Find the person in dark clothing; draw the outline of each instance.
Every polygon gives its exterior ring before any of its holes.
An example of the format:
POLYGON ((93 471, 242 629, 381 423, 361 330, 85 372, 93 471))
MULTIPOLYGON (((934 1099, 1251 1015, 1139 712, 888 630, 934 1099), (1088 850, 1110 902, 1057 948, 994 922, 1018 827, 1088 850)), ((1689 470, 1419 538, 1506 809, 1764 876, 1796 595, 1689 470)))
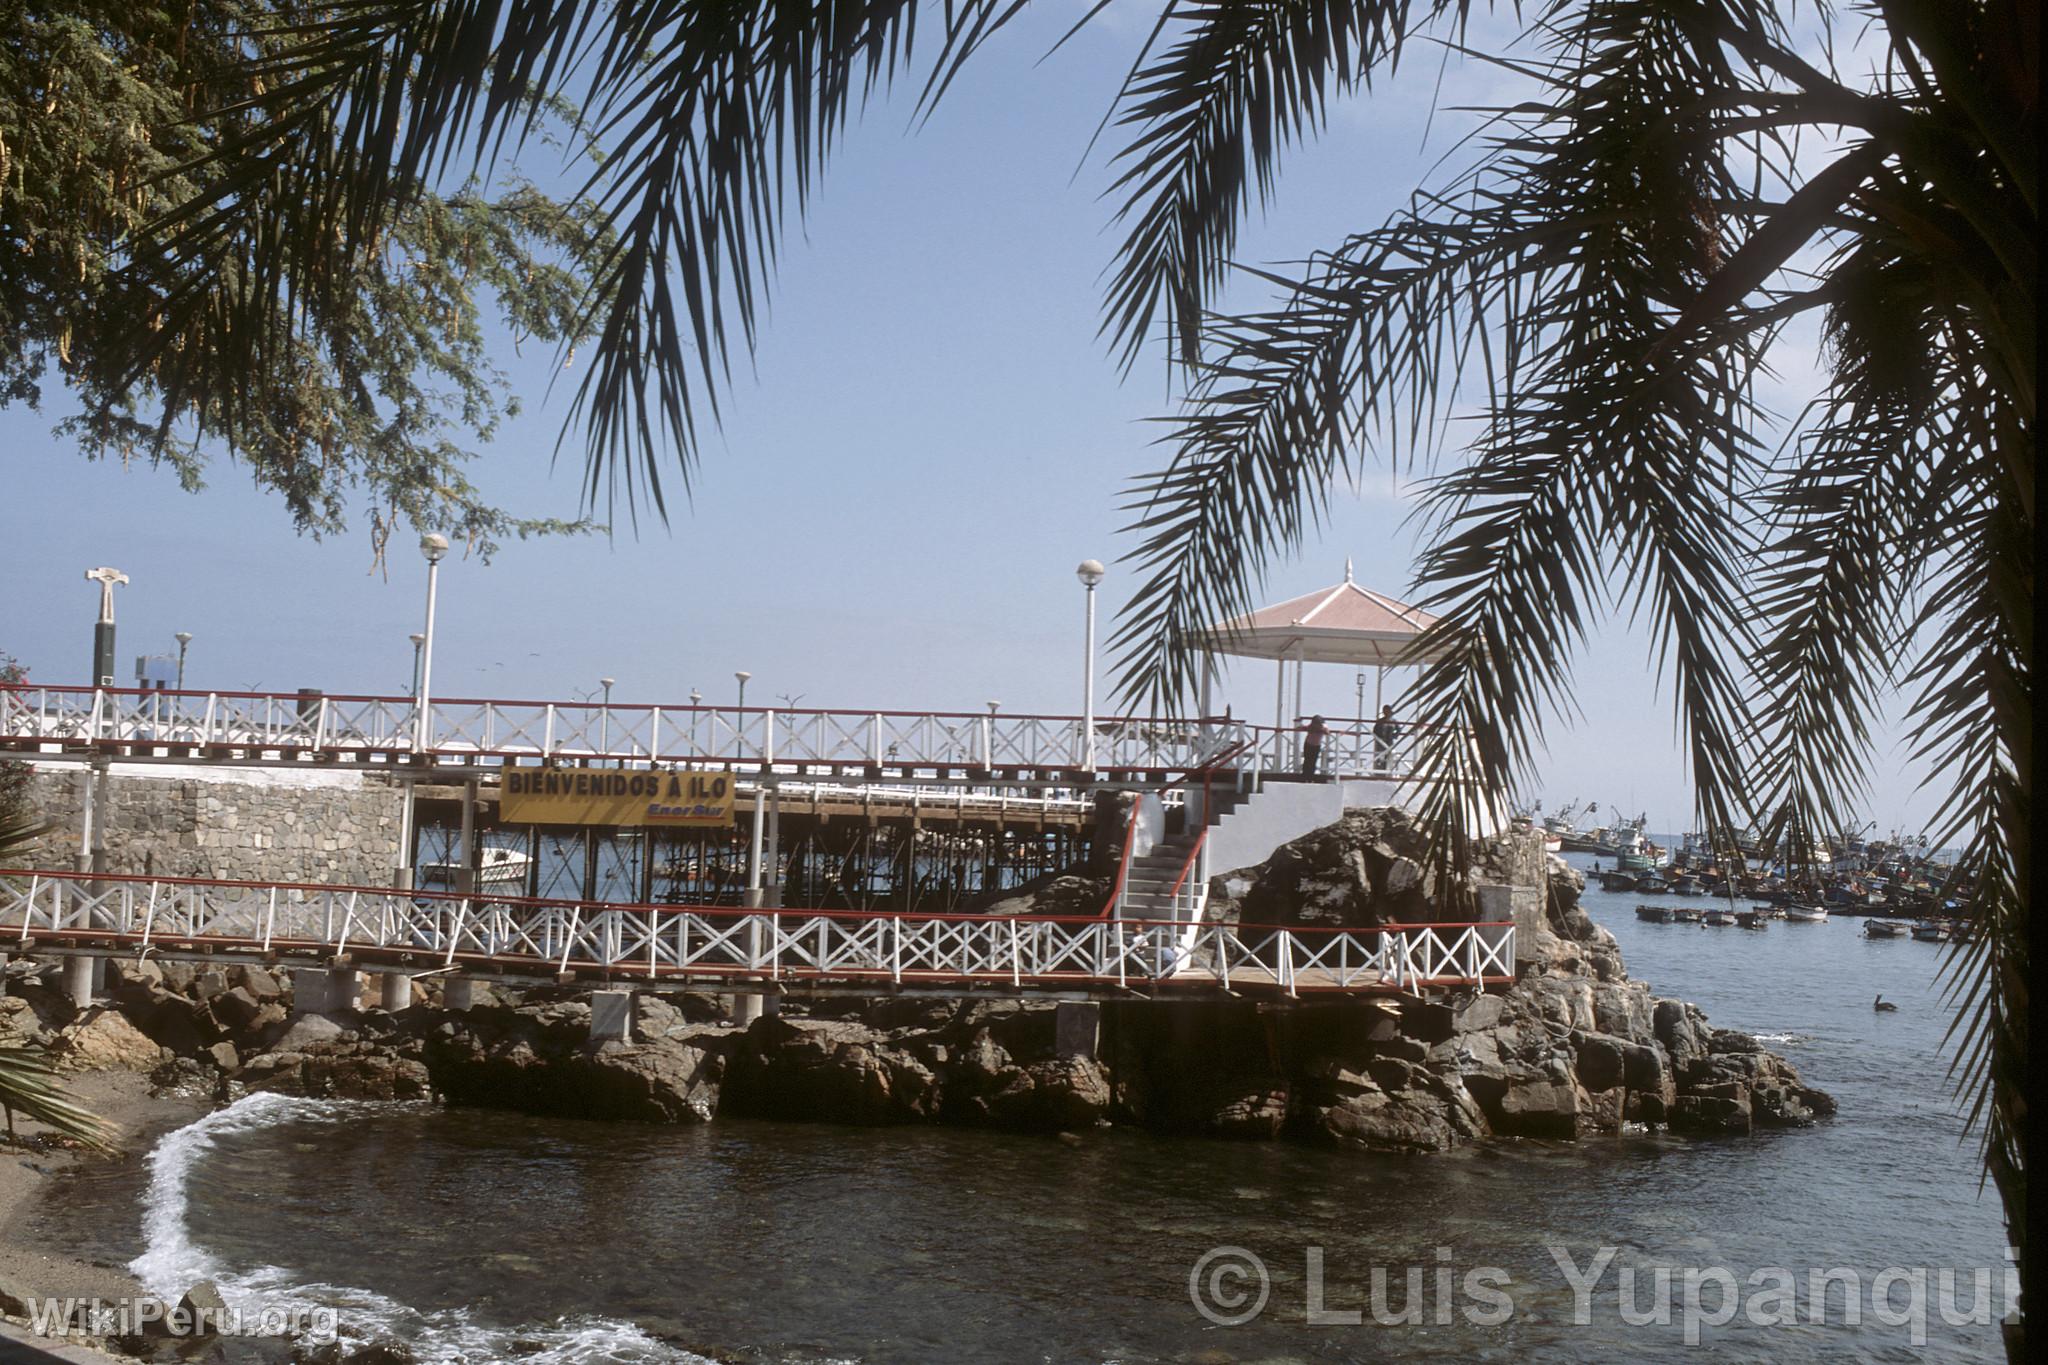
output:
POLYGON ((1323 717, 1318 714, 1312 717, 1306 729, 1302 753, 1301 775, 1305 778, 1319 777, 1322 752, 1327 726, 1323 717))
POLYGON ((1392 706, 1384 706, 1373 728, 1376 744, 1375 771, 1386 772, 1393 767, 1395 746, 1400 732, 1400 725, 1395 721, 1392 706))

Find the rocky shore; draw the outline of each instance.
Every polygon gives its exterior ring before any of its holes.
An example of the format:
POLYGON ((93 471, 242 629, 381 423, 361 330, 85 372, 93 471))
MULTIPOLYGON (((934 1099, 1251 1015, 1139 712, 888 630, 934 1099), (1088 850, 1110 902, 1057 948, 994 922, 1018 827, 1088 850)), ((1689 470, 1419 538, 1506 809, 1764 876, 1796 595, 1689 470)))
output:
MULTIPOLYGON (((256 964, 216 968, 137 960, 117 963, 110 999, 77 1011, 61 996, 53 965, 13 963, 0 1004, 0 1041, 35 1040, 76 1073, 138 1073, 160 1094, 223 1104, 255 1090, 328 1098, 433 1102, 592 1118, 699 1124, 726 1115, 863 1125, 935 1123, 1066 1133, 1108 1123, 1229 1139, 1294 1140, 1371 1153, 1430 1153, 1490 1139, 1582 1139, 1638 1125, 1713 1137, 1808 1124, 1834 1112, 1834 1102, 1751 1036, 1712 1027, 1699 1008, 1628 977, 1613 938, 1579 907, 1583 878, 1528 837, 1503 839, 1483 852, 1473 880, 1493 887, 1518 922, 1516 980, 1481 994, 1296 1003, 1127 1001, 1075 1007, 1023 1001, 844 998, 784 1001, 780 1013, 734 1027, 716 996, 646 989, 634 996, 631 1040, 591 1043, 588 986, 521 990, 479 983, 469 1011, 443 1011, 435 978, 418 979, 409 1009, 297 1014, 284 977, 256 964)), ((1216 878, 1207 911, 1215 919, 1354 927, 1431 920, 1439 899, 1421 864, 1421 834, 1396 811, 1365 811, 1278 850, 1266 864, 1216 878)), ((1045 888, 1057 899, 1095 895, 1094 879, 1081 874, 1045 888)))
MULTIPOLYGON (((201 969, 177 963, 120 962, 110 1001, 73 1012, 44 970, 20 963, 0 1011, 0 1035, 40 1039, 71 1069, 144 1071, 160 1086, 227 1099, 254 1089, 333 1098, 424 1100, 542 1113, 690 1124, 725 1114, 855 1124, 935 1122, 1051 1131, 1108 1123, 1243 1138, 1291 1138, 1375 1151, 1437 1151, 1488 1137, 1571 1139, 1613 1132, 1630 1123, 1719 1135, 1809 1123, 1834 1107, 1781 1057, 1627 975, 1612 937, 1579 907, 1583 878, 1528 839, 1506 839, 1487 849, 1474 877, 1519 894, 1518 979, 1487 994, 1314 1003, 1114 1001, 1083 1017, 1085 1039, 1062 1038, 1053 1005, 1020 1001, 937 1001, 915 998, 798 1000, 742 1029, 723 1022, 722 1001, 704 994, 645 990, 635 996, 632 1040, 592 1045, 584 989, 479 987, 472 1010, 443 1012, 433 977, 417 982, 412 1008, 295 1016, 284 978, 257 965, 201 969)), ((1208 913, 1253 922, 1360 926, 1429 920, 1437 899, 1420 863, 1421 835, 1398 811, 1362 811, 1277 851, 1266 864, 1217 878, 1208 913)))

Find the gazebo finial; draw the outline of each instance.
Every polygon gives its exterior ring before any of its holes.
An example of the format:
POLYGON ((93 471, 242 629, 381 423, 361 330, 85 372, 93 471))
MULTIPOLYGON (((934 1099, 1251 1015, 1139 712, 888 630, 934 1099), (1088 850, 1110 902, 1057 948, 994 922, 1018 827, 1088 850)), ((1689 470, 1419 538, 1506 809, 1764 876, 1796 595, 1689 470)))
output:
POLYGON ((1354 582, 1353 571, 1353 562, 1351 557, 1347 556, 1344 573, 1344 581, 1348 584, 1354 582))

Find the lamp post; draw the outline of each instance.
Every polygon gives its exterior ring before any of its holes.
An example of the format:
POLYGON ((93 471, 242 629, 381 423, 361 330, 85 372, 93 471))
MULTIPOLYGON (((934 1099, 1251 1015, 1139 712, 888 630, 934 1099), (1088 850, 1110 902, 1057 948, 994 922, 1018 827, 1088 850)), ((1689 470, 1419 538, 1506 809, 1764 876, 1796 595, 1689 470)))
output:
POLYGON ((93 675, 94 688, 110 688, 116 684, 114 659, 115 649, 114 586, 128 584, 129 577, 117 569, 103 566, 84 571, 85 580, 99 583, 101 591, 100 611, 95 625, 93 675))
POLYGON ((417 700, 420 688, 422 649, 426 637, 422 632, 412 632, 408 637, 414 649, 414 664, 412 672, 411 692, 417 700))
POLYGON ((616 680, 611 677, 604 677, 599 680, 603 691, 603 708, 601 715, 600 750, 609 755, 609 712, 611 693, 616 680))
POLYGON ((693 687, 689 695, 690 703, 692 709, 690 721, 690 744, 693 755, 698 751, 698 725, 700 717, 699 711, 702 701, 702 694, 697 688, 693 687))
POLYGON ((734 674, 738 684, 738 708, 743 710, 746 686, 752 675, 749 671, 737 670, 734 674))
POLYGON ((193 636, 191 632, 179 631, 173 635, 179 646, 176 669, 175 691, 183 692, 185 684, 185 670, 187 651, 193 636))
POLYGON ((1362 727, 1365 719, 1365 689, 1367 681, 1367 673, 1361 669, 1356 674, 1357 704, 1357 722, 1362 727))
POLYGON ((419 541, 420 550, 428 565, 427 588, 424 629, 420 637, 413 750, 417 754, 425 751, 429 737, 430 723, 432 655, 437 601, 438 567, 449 551, 449 539, 437 533, 425 533, 419 541))
POLYGON ((1090 559, 1082 562, 1076 569, 1076 575, 1085 588, 1086 602, 1084 697, 1084 734, 1083 753, 1084 765, 1092 776, 1096 766, 1095 709, 1095 643, 1096 589, 1105 576, 1105 568, 1099 561, 1090 559))

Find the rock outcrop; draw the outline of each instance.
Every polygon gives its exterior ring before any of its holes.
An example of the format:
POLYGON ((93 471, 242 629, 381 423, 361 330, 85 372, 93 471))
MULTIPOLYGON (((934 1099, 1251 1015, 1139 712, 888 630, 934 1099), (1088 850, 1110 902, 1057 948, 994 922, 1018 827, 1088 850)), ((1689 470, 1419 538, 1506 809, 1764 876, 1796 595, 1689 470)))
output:
MULTIPOLYGON (((1240 1139, 1288 1138, 1371 1152, 1434 1152, 1489 1137, 1574 1139, 1639 1124, 1714 1136, 1811 1123, 1834 1103, 1751 1037, 1711 1026, 1698 1008, 1628 978, 1613 938, 1579 906, 1584 879, 1526 835, 1483 847, 1470 877, 1505 889, 1520 928, 1513 984, 1451 998, 1288 1003, 1130 1001, 1103 1005, 1074 1044, 1050 1004, 1016 1001, 820 1000, 737 1028, 722 1022, 716 998, 683 992, 637 994, 631 1040, 592 1044, 587 1000, 574 989, 479 988, 469 1012, 438 1010, 438 984, 420 983, 411 1008, 290 1017, 288 988, 261 966, 208 969, 146 962, 121 966, 110 1005, 75 1012, 57 993, 53 969, 10 969, 19 998, 0 999, 0 1034, 43 1042, 70 1065, 153 1069, 160 1083, 231 1095, 255 1088, 331 1098, 423 1100, 583 1117, 690 1123, 726 1114, 858 1124, 947 1123, 1061 1132, 1107 1122, 1240 1139)), ((1398 810, 1359 812, 1278 850, 1266 864, 1218 878, 1210 913, 1247 922, 1362 927, 1439 917, 1420 830, 1398 810)), ((1049 881, 1032 896, 1082 894, 1049 881)), ((1092 895, 1093 878, 1069 879, 1092 895)))

